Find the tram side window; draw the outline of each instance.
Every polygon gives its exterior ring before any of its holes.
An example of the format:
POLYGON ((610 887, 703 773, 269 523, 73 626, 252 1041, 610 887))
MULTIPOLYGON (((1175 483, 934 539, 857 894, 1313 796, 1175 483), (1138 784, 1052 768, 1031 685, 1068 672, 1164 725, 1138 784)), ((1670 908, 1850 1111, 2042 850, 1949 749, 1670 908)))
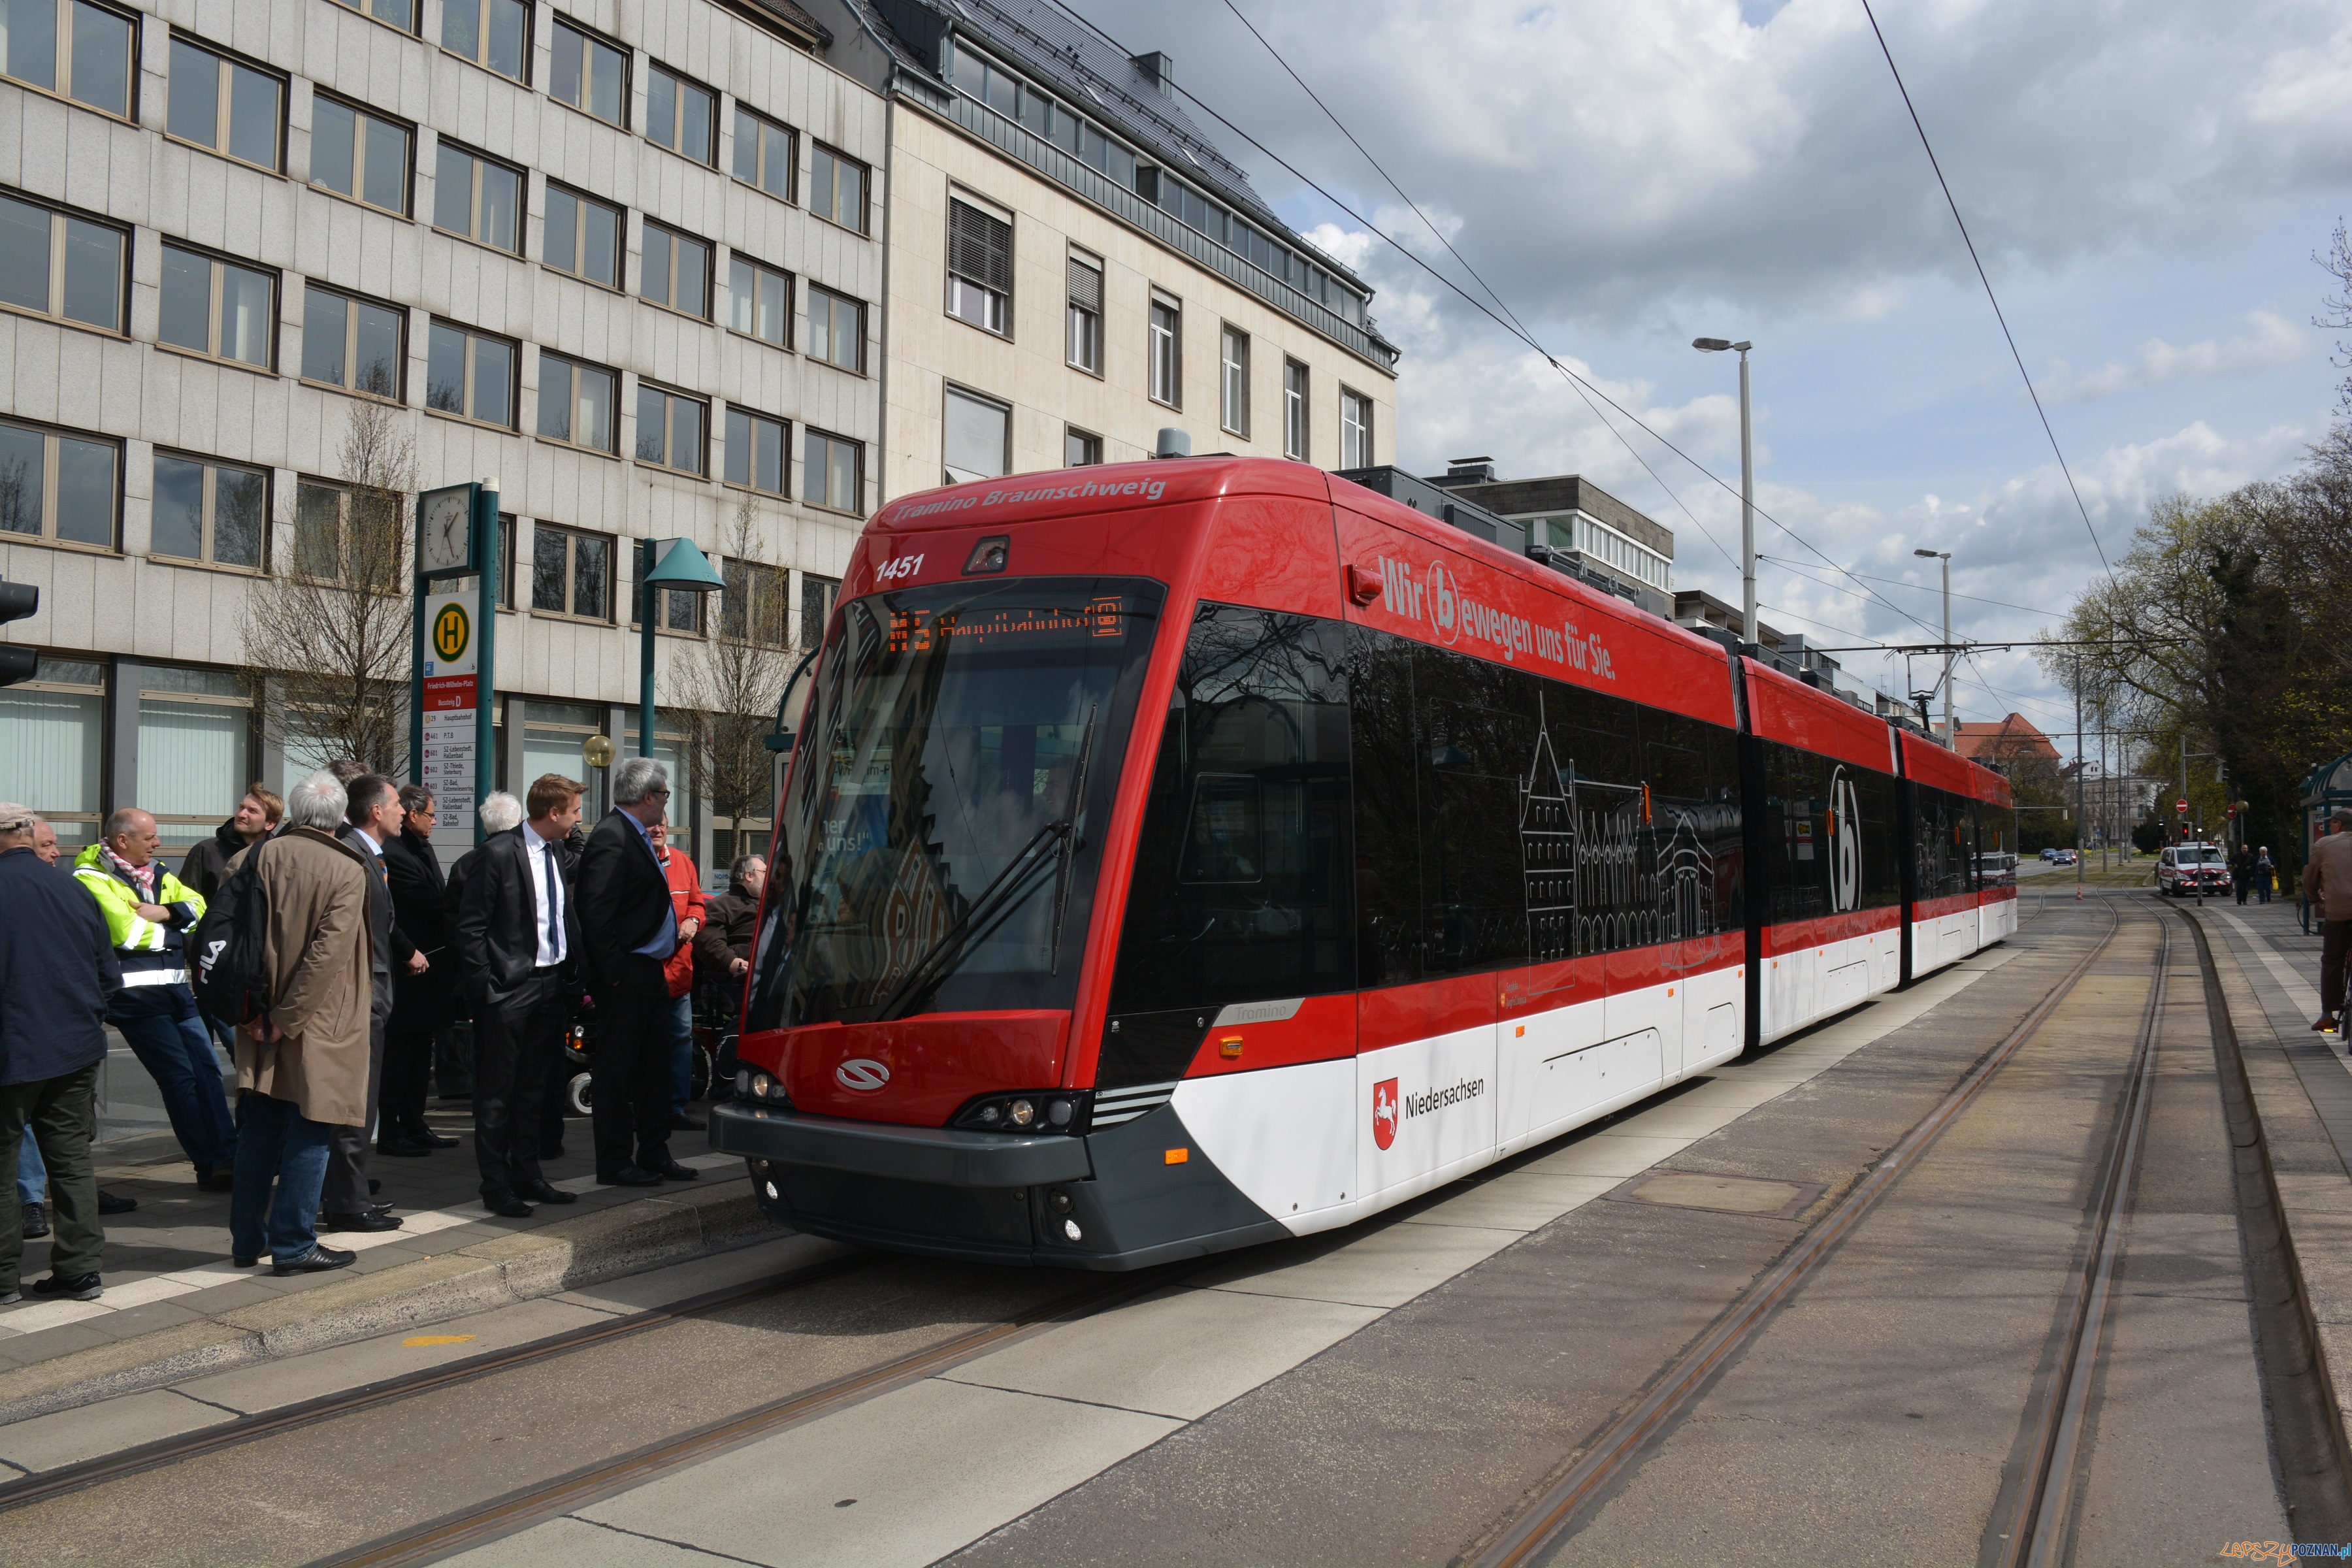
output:
POLYGON ((1900 902, 1900 851, 1895 838, 1897 783, 1892 776, 1774 742, 1763 742, 1768 776, 1767 839, 1772 846, 1774 873, 1770 919, 1779 923, 1900 902))
POLYGON ((1916 832, 1917 896, 1924 900, 1966 894, 1972 889, 1973 845, 1970 841, 1970 802, 1928 784, 1916 785, 1918 818, 1916 832))
POLYGON ((1671 917, 1667 939, 1706 935, 1738 928, 1744 921, 1744 858, 1736 732, 1685 716, 1645 709, 1639 715, 1643 743, 1643 779, 1651 792, 1659 896, 1671 917))
POLYGON ((1419 771, 1414 721, 1413 644, 1400 638, 1351 626, 1346 630, 1356 791, 1353 815, 1358 982, 1366 990, 1420 979, 1419 771))
POLYGON ((1205 604, 1196 611, 1174 697, 1163 726, 1122 929, 1110 1006, 1114 1015, 1295 997, 1354 988, 1355 950, 1349 896, 1349 728, 1342 627, 1298 616, 1205 604))
POLYGON ((1423 973, 1432 975, 1473 972, 1527 961, 1528 937, 1521 819, 1522 788, 1536 753, 1537 681, 1513 668, 1423 647, 1414 652, 1417 747, 1423 973))

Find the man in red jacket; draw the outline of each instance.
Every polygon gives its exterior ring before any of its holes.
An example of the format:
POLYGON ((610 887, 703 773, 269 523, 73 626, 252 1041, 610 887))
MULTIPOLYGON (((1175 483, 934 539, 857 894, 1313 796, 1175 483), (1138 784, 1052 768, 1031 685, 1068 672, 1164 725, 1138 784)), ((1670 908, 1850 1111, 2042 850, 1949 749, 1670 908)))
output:
POLYGON ((702 1131, 706 1123, 687 1114, 692 1096, 692 990, 694 975, 694 939, 706 920, 706 903, 696 866, 688 854, 669 844, 667 823, 656 825, 648 831, 669 887, 677 924, 678 946, 663 968, 669 995, 673 1091, 670 1124, 675 1131, 702 1131))

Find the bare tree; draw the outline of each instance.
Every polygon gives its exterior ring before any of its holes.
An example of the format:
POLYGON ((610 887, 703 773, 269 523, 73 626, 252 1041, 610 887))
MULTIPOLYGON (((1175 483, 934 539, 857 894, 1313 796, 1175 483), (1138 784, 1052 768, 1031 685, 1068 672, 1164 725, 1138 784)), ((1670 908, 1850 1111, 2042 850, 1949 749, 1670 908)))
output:
MULTIPOLYGON (((2340 331, 2352 329, 2352 231, 2348 231, 2345 221, 2339 217, 2326 251, 2314 253, 2312 259, 2331 276, 2336 289, 2323 298, 2322 311, 2314 318, 2314 325, 2340 331)), ((2352 341, 2338 338, 2333 362, 2338 369, 2352 370, 2352 341)), ((2346 413, 2352 414, 2352 376, 2339 386, 2340 406, 2346 413)))
POLYGON ((759 535, 758 504, 748 494, 740 499, 725 540, 723 574, 727 580, 712 636, 687 649, 670 667, 673 703, 688 711, 691 764, 716 815, 731 819, 739 835, 746 819, 767 819, 772 805, 772 758, 763 743, 774 722, 776 705, 797 657, 788 643, 787 572, 768 563, 759 535))
POLYGON ((386 404, 353 399, 339 455, 344 487, 299 486, 292 514, 293 549, 247 596, 240 626, 247 688, 269 737, 291 750, 353 758, 396 777, 405 766, 409 724, 406 701, 412 658, 411 546, 415 454, 403 410, 386 404))

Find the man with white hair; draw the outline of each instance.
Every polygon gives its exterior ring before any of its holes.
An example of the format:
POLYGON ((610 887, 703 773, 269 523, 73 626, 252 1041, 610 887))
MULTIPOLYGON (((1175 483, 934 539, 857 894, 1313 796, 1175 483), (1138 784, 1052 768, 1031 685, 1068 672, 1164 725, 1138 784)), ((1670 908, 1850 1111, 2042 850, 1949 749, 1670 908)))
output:
MULTIPOLYGON (((435 1056, 434 1079, 440 1100, 470 1099, 474 1091, 478 1050, 474 1047, 471 1028, 444 1030, 435 1056)), ((483 797, 476 809, 485 839, 510 831, 524 820, 523 803, 509 792, 496 791, 483 797)), ((466 884, 478 862, 481 850, 479 844, 462 854, 447 874, 443 900, 445 930, 454 934, 466 884)), ((470 1022, 470 1006, 460 973, 455 991, 454 1016, 470 1022)), ((451 965, 459 963, 453 952, 451 965)))
MULTIPOLYGON (((108 997, 121 986, 121 971, 108 929, 94 903, 34 850, 35 813, 20 804, 0 802, 0 1170, 14 1169, 20 1141, 28 1136, 37 1143, 46 1164, 55 1216, 49 1275, 32 1286, 36 1296, 90 1301, 100 1295, 103 1237, 89 1145, 94 1128, 94 1086, 107 1049, 103 1024, 108 997)), ((13 1182, 0 1186, 0 1303, 18 1301, 24 1222, 13 1182)))
POLYGON ((668 987, 663 970, 679 945, 679 925, 668 883, 649 832, 665 818, 671 790, 665 768, 651 758, 634 756, 613 769, 613 810, 600 822, 583 852, 578 873, 579 900, 590 990, 596 1005, 593 1119, 597 1181, 604 1185, 642 1186, 693 1179, 699 1173, 671 1156, 668 987))
POLYGON ((267 1013, 240 1026, 236 1047, 240 1127, 231 1220, 233 1263, 251 1268, 267 1247, 278 1277, 349 1266, 355 1254, 318 1244, 319 1205, 334 1131, 365 1127, 374 1110, 370 1081, 373 979, 371 875, 363 852, 337 837, 349 804, 343 784, 330 772, 321 769, 289 792, 286 830, 247 851, 268 912, 263 957, 270 1003, 267 1013))

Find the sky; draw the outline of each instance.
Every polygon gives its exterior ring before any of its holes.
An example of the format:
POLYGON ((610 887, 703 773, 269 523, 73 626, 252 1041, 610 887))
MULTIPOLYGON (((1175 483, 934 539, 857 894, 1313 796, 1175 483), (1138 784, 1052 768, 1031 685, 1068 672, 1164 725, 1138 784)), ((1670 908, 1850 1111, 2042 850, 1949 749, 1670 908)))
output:
MULTIPOLYGON (((2152 501, 2174 491, 2203 496, 2292 472, 2338 405, 2337 335, 2313 325, 2332 281, 2314 261, 2352 200, 2352 6, 2261 0, 1874 0, 1881 24, 2073 473, 2076 508, 1859 0, 1454 0, 1443 5, 1381 0, 1067 0, 1123 46, 1172 55, 1176 82, 1338 199, 1334 202, 1229 132, 1217 136, 1283 216, 1377 287, 1374 318, 1399 348, 1397 461, 1429 475, 1457 456, 1490 455, 1505 479, 1580 472, 1675 531, 1675 584, 1740 602, 1737 362, 1690 348, 1696 335, 1751 342, 1761 616, 1822 647, 1940 638, 1937 567, 1914 547, 1952 551, 1955 637, 1981 642, 2058 633, 2072 597, 2128 548, 2152 501), (1612 435, 1559 372, 1370 231, 1384 231, 1485 301, 1467 263, 1543 347, 1697 461, 1701 470, 1619 418, 1612 435), (1234 5, 1363 146, 1360 153, 1237 17, 1234 5)), ((2071 703, 2025 649, 1964 658, 1954 689, 1963 722, 2021 711, 2048 731, 2072 730, 2071 703)), ((1937 658, 1843 655, 1850 685, 1903 693, 1934 683, 1937 658)))

